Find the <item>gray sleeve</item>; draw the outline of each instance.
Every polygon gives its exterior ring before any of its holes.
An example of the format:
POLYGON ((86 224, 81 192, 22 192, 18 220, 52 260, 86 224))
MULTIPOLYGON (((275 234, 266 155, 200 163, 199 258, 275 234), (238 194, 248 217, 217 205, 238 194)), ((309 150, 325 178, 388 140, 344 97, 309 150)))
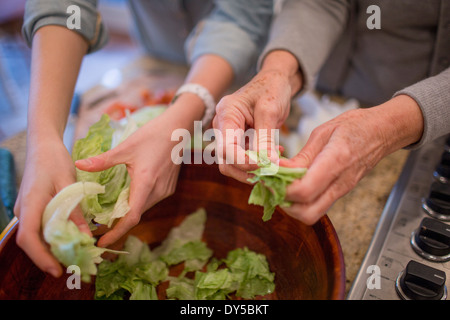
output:
POLYGON ((268 34, 273 13, 273 0, 215 0, 215 7, 211 13, 199 23, 190 35, 186 42, 185 49, 189 63, 193 63, 197 58, 204 54, 215 54, 220 56, 230 63, 236 78, 241 79, 247 76, 252 67, 254 69, 258 55, 261 51, 268 34))
POLYGON ((414 99, 418 104, 422 112, 424 120, 424 131, 421 140, 415 144, 408 147, 410 149, 414 149, 419 147, 426 143, 431 141, 444 135, 450 133, 450 68, 447 69, 435 76, 423 80, 417 83, 399 91, 394 94, 394 97, 402 94, 407 95, 414 99))
POLYGON ((88 52, 92 52, 101 48, 107 42, 108 36, 100 15, 97 10, 97 0, 27 0, 25 8, 24 19, 22 29, 22 33, 28 45, 31 47, 33 37, 36 31, 40 28, 47 25, 57 25, 67 27, 68 18, 72 15, 72 11, 67 12, 70 5, 77 5, 80 9, 80 29, 71 29, 84 37, 89 44, 88 52))
POLYGON ((286 0, 281 9, 281 10, 274 19, 267 44, 259 58, 258 63, 258 69, 260 69, 265 56, 270 52, 274 50, 286 50, 293 54, 298 60, 303 77, 303 86, 301 91, 304 91, 314 86, 315 78, 321 67, 327 58, 345 28, 349 11, 349 3, 345 0, 286 0))

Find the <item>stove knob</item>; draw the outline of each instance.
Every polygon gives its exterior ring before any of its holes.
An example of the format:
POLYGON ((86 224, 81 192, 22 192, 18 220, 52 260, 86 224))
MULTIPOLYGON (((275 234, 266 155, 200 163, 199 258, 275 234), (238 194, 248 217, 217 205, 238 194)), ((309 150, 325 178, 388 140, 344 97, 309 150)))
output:
POLYGON ((450 221, 450 185, 443 184, 436 182, 432 184, 428 198, 423 199, 422 204, 423 209, 431 216, 437 219, 444 221, 450 221))
POLYGON ((418 229, 412 232, 411 237, 411 245, 415 252, 428 260, 438 262, 442 262, 450 260, 450 226, 438 220, 430 218, 424 218, 421 223, 418 229))
POLYGON ((446 275, 443 271, 436 269, 415 261, 411 260, 403 271, 398 275, 395 286, 397 293, 402 299, 407 300, 445 300, 447 296, 447 289, 445 285, 446 275))
POLYGON ((450 152, 444 152, 441 158, 441 160, 433 174, 436 179, 445 184, 450 183, 450 152))

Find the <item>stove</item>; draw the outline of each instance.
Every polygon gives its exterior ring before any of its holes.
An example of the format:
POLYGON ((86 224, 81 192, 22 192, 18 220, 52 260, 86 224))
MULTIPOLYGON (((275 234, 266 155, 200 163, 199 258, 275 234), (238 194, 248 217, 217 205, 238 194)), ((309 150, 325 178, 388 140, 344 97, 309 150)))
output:
POLYGON ((450 300, 449 294, 450 286, 450 135, 436 140, 410 153, 400 176, 389 197, 364 260, 347 297, 350 300, 450 300))

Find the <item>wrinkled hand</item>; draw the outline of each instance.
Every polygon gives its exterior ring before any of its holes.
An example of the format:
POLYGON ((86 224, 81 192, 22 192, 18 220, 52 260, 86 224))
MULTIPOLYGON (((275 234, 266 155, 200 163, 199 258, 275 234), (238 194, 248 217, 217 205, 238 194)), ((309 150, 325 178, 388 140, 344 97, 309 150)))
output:
POLYGON ((174 164, 171 160, 171 152, 173 145, 171 138, 172 130, 162 118, 164 114, 159 117, 155 118, 139 129, 116 147, 100 155, 86 159, 76 161, 75 165, 81 170, 93 172, 102 171, 119 164, 125 164, 131 179, 129 201, 130 211, 115 224, 113 228, 100 237, 97 246, 105 247, 115 242, 133 227, 139 223, 142 214, 151 207, 161 200, 171 195, 175 190, 180 166, 174 164))
MULTIPOLYGON (((41 224, 42 216, 46 206, 50 201, 60 190, 76 181, 75 169, 71 157, 63 143, 59 140, 53 141, 42 141, 39 146, 30 146, 27 151, 27 156, 25 170, 16 202, 14 210, 15 215, 19 218, 18 230, 16 239, 17 243, 37 266, 43 271, 51 274, 56 277, 60 276, 62 272, 60 264, 51 253, 42 236, 41 224)), ((81 231, 91 235, 89 228, 82 214, 81 209, 77 208, 72 212, 70 219, 75 222, 81 231)))
POLYGON ((213 127, 222 133, 222 143, 218 143, 218 147, 222 154, 223 163, 219 164, 220 172, 247 184, 248 171, 256 168, 256 164, 250 164, 245 155, 244 131, 250 128, 255 129, 256 137, 253 141, 252 150, 267 150, 272 161, 278 162, 278 148, 273 134, 275 129, 279 129, 289 114, 292 91, 288 79, 282 73, 275 70, 260 71, 249 83, 236 92, 221 99, 216 108, 216 115, 213 121, 213 127), (228 133, 238 133, 235 138, 228 133))
POLYGON ((423 127, 423 118, 418 106, 413 99, 406 96, 399 96, 381 105, 368 109, 360 109, 347 112, 321 125, 314 130, 303 149, 292 159, 279 161, 281 166, 296 167, 307 167, 308 171, 302 179, 294 181, 287 189, 286 200, 293 202, 292 206, 283 209, 290 215, 307 224, 313 224, 319 220, 333 204, 338 199, 351 191, 362 178, 384 157, 395 151, 418 141, 422 135, 423 127))

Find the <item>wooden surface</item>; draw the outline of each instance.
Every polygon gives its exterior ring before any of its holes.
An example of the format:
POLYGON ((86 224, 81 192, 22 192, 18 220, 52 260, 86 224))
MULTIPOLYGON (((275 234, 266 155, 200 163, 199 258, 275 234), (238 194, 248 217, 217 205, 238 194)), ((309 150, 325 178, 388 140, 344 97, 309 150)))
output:
MULTIPOLYGON (((250 249, 266 255, 271 269, 275 274, 276 291, 264 299, 343 299, 345 295, 345 273, 343 256, 337 235, 328 217, 324 217, 312 227, 300 223, 279 210, 274 213, 272 221, 262 222, 262 208, 246 203, 252 187, 221 175, 216 165, 187 165, 182 168, 178 185, 175 194, 155 206, 144 215, 140 224, 129 232, 153 247, 157 245, 167 236, 170 229, 179 224, 186 215, 201 207, 206 209, 208 216, 205 229, 204 239, 217 258, 224 258, 227 252, 238 247, 246 246, 250 249)), ((92 299, 95 288, 93 284, 82 284, 81 290, 69 290, 66 285, 66 275, 56 279, 40 271, 16 245, 14 239, 16 226, 8 234, 0 245, 0 299, 92 299)), ((116 248, 125 240, 126 236, 117 243, 116 248)), ((164 298, 163 292, 159 297, 164 298)))

